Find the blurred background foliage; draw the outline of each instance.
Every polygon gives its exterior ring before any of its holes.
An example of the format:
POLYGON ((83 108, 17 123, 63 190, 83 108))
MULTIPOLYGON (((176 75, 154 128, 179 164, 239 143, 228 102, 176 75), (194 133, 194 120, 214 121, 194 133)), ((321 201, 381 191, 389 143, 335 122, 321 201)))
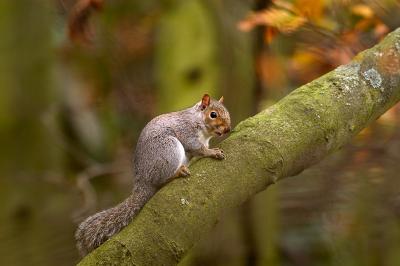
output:
MULTIPOLYGON (((78 221, 95 211, 112 206, 130 194, 132 152, 141 129, 154 115, 193 105, 206 91, 216 98, 223 94, 235 123, 274 103, 294 89, 349 61, 355 54, 375 44, 389 32, 400 26, 400 2, 393 0, 311 0, 243 0, 239 1, 215 0, 113 0, 21 0, 17 1, 0 1, 0 171, 0 265, 70 265, 80 261, 74 246, 73 234, 78 221)), ((190 251, 180 265, 400 265, 400 106, 396 105, 370 127, 361 132, 350 145, 295 178, 289 178, 270 188, 236 210, 226 212, 215 229, 190 251)))

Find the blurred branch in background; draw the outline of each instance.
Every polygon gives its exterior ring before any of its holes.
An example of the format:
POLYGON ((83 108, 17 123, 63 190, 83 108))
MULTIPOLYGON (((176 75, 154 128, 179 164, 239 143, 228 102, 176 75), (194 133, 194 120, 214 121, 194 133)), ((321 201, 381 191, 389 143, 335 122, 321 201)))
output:
POLYGON ((84 42, 89 42, 91 38, 92 33, 90 32, 89 25, 89 19, 91 15, 94 11, 100 10, 103 4, 103 0, 79 0, 75 5, 69 16, 69 21, 68 30, 69 36, 72 40, 84 42))
POLYGON ((96 193, 94 189, 92 184, 90 183, 93 178, 105 175, 113 175, 117 174, 121 172, 121 167, 118 167, 114 164, 99 164, 95 165, 92 165, 88 168, 78 174, 76 182, 79 190, 82 196, 83 200, 83 206, 76 210, 73 216, 74 221, 78 223, 84 218, 94 211, 96 206, 96 193))

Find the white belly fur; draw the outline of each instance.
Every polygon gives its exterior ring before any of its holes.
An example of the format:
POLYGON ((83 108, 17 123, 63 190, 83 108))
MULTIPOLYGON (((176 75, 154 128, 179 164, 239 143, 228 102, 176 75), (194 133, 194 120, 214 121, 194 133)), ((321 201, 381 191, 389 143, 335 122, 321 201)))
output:
POLYGON ((185 151, 183 146, 179 140, 177 138, 173 137, 176 143, 179 155, 179 165, 176 170, 177 171, 181 165, 187 164, 187 159, 185 151))

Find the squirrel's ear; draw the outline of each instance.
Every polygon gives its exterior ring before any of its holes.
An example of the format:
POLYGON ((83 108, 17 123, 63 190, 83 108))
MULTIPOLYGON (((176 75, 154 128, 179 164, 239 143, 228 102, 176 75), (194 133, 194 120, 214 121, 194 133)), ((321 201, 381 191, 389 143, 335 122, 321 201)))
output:
POLYGON ((204 94, 202 98, 201 109, 202 110, 206 109, 209 106, 210 102, 210 96, 208 94, 204 94))
POLYGON ((224 97, 222 95, 221 98, 219 100, 220 103, 223 103, 224 101, 224 97))

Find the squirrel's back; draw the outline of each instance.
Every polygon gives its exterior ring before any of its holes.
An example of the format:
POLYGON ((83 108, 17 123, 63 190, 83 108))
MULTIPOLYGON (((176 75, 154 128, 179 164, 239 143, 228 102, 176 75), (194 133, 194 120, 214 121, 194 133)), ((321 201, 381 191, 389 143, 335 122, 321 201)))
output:
POLYGON ((193 107, 182 111, 165 114, 156 117, 149 122, 142 131, 138 140, 134 156, 134 182, 139 182, 143 180, 149 181, 158 186, 163 185, 169 178, 173 176, 179 166, 187 162, 189 158, 186 158, 185 149, 184 145, 181 140, 188 135, 197 135, 201 123, 200 119, 194 118, 194 114, 193 107))

